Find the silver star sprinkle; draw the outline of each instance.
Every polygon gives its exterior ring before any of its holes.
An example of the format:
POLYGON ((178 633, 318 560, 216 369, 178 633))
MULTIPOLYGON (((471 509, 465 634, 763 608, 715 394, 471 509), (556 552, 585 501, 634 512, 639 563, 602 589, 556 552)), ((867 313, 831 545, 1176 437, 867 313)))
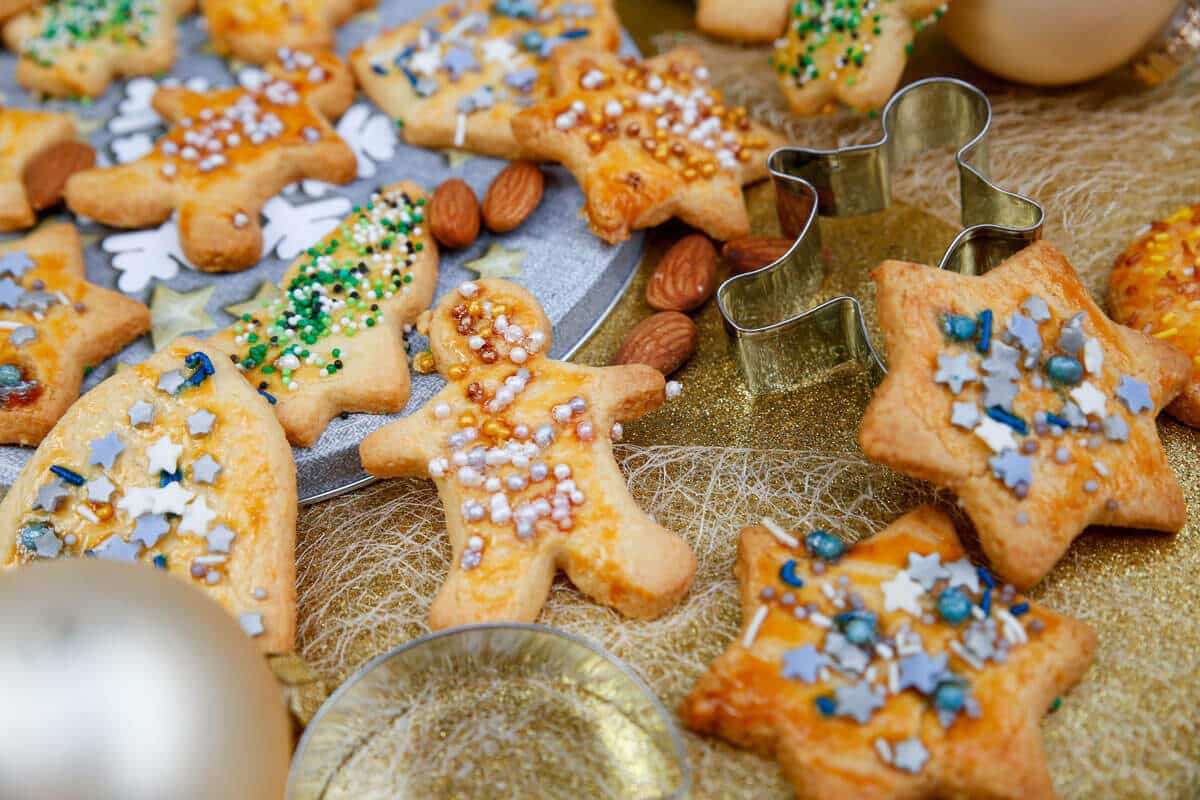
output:
POLYGON ((1049 320, 1051 316, 1048 305, 1039 295, 1031 295, 1022 303, 1022 308, 1034 322, 1040 323, 1049 320))
POLYGON ((884 699, 881 692, 865 680, 856 684, 837 687, 835 691, 836 707, 836 716, 849 716, 861 724, 868 723, 875 711, 884 705, 884 699))
POLYGON ((1020 376, 1018 365, 1020 354, 1018 349, 1000 341, 993 341, 988 357, 981 362, 982 367, 991 377, 1012 380, 1017 380, 1020 376))
POLYGON ((13 330, 9 337, 9 342, 16 347, 20 347, 33 342, 37 340, 37 329, 28 325, 23 325, 13 330))
POLYGON ((89 501, 97 503, 106 503, 110 501, 112 493, 115 491, 115 487, 106 476, 100 476, 91 480, 86 484, 86 488, 89 501))
POLYGON ((121 442, 116 432, 112 431, 105 437, 90 441, 90 453, 87 465, 100 465, 106 469, 111 469, 118 455, 125 449, 125 445, 121 442))
POLYGON ((237 535, 223 523, 209 530, 206 534, 208 548, 211 552, 228 553, 233 540, 237 535))
POLYGON ((1153 410, 1154 405, 1150 395, 1148 384, 1127 375, 1122 375, 1118 386, 1115 391, 1116 396, 1120 399, 1131 413, 1137 414, 1145 410, 1153 410))
POLYGON ((154 408, 153 404, 142 400, 137 400, 133 405, 129 407, 128 412, 131 426, 136 427, 143 425, 153 426, 154 422, 154 408))
POLYGON ((1023 483, 1027 488, 1032 484, 1032 459, 1013 450, 1007 450, 989 458, 988 463, 996 477, 1002 480, 1007 488, 1014 489, 1023 483))
POLYGON ((148 548, 155 546, 159 539, 169 531, 170 526, 164 514, 144 514, 136 518, 134 530, 130 536, 130 542, 139 541, 148 548))
POLYGON ((187 417, 187 424, 190 436, 197 437, 206 435, 211 432, 212 425, 217 417, 206 409, 202 408, 187 417))
POLYGON ((256 612, 244 612, 239 615, 239 622, 244 632, 252 637, 256 637, 262 634, 265 629, 263 623, 263 614, 256 612))
POLYGON ((977 404, 973 402, 953 402, 951 420, 952 424, 971 431, 979 423, 981 416, 977 404))
POLYGON ((172 395, 176 394, 186 378, 178 368, 161 374, 157 383, 157 389, 167 394, 172 395))
POLYGON ((929 754, 919 738, 915 737, 899 742, 895 745, 893 763, 895 767, 913 774, 919 773, 929 758, 929 754))
POLYGON ((141 550, 141 545, 137 543, 126 542, 118 535, 113 535, 91 551, 94 556, 108 560, 132 562, 136 560, 141 550))
POLYGON ((218 474, 222 468, 220 464, 208 454, 206 454, 192 464, 193 479, 198 483, 205 484, 213 484, 218 474))
POLYGON ((938 367, 934 377, 935 383, 946 384, 954 395, 960 393, 965 383, 977 380, 979 375, 970 364, 968 353, 953 354, 938 354, 938 367))
POLYGON ((63 499, 70 495, 60 478, 56 477, 38 489, 33 507, 35 510, 39 508, 51 513, 57 510, 63 499))
POLYGON ((931 590, 937 581, 949 577, 949 572, 941 563, 941 556, 936 552, 926 557, 914 552, 910 552, 908 556, 908 565, 907 572, 914 579, 927 591, 931 590))

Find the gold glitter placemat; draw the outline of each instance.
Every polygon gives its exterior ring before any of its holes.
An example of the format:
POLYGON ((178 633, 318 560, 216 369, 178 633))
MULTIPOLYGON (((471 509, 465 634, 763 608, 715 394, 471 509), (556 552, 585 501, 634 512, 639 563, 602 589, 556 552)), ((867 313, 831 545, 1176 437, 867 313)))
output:
MULTIPOLYGON (((719 315, 710 303, 695 316, 701 332, 700 351, 678 376, 685 386, 684 397, 626 428, 626 443, 617 450, 636 498, 663 523, 686 537, 700 559, 695 586, 677 609, 656 622, 631 622, 589 602, 560 579, 540 621, 590 638, 631 663, 672 709, 738 630, 737 587, 731 573, 738 527, 767 514, 796 527, 826 527, 863 536, 933 494, 929 488, 865 461, 855 443, 856 428, 870 390, 863 376, 849 367, 788 395, 753 399, 746 394, 727 352, 719 315)), ((1031 597, 1095 625, 1101 641, 1096 661, 1082 682, 1043 724, 1047 755, 1057 790, 1065 798, 1191 798, 1200 794, 1200 631, 1192 612, 1200 605, 1200 434, 1163 417, 1161 428, 1171 464, 1185 487, 1190 511, 1188 526, 1176 536, 1094 529, 1081 539, 1031 597)), ((992 171, 1003 185, 1035 196, 1048 207, 1047 237, 1063 247, 1092 290, 1102 298, 1108 267, 1141 226, 1200 196, 1200 76, 1195 72, 1154 91, 1136 90, 1118 78, 1077 89, 1040 92, 998 84, 966 66, 935 33, 923 34, 908 79, 938 72, 978 81, 992 96, 996 111, 992 171)), ((301 512, 299 548, 300 652, 328 686, 335 686, 366 660, 427 630, 427 610, 445 574, 449 553, 440 506, 430 482, 388 481, 301 512)), ((956 182, 948 154, 932 154, 898 178, 896 207, 868 218, 821 222, 831 265, 814 301, 845 291, 874 304, 865 274, 880 260, 891 256, 934 263, 956 230, 956 182)), ((683 41, 701 45, 719 83, 762 118, 782 122, 796 142, 811 145, 868 139, 874 121, 851 114, 798 122, 782 114, 763 51, 713 45, 686 34, 652 35, 666 27, 690 25, 691 7, 683 1, 619 2, 624 21, 643 46, 683 41)), ((790 796, 775 763, 711 738, 686 733, 697 798, 790 796)), ((577 358, 586 363, 605 364, 630 326, 650 313, 641 297, 651 266, 684 228, 670 225, 650 234, 643 270, 623 301, 577 358)), ((774 233, 771 189, 763 184, 749 191, 756 233, 774 233)), ((480 730, 480 741, 507 731, 480 730)))

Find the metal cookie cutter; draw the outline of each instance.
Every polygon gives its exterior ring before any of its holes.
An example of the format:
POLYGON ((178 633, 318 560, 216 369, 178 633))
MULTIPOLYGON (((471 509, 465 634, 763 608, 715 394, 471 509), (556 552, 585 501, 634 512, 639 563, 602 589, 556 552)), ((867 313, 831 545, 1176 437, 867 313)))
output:
POLYGON ((875 384, 886 374, 886 366, 869 337, 859 300, 842 295, 809 309, 803 299, 818 285, 824 268, 817 214, 844 218, 883 210, 890 205, 892 168, 931 148, 956 147, 963 229, 948 247, 938 266, 965 274, 981 274, 1039 238, 1045 210, 1030 198, 1001 189, 987 178, 987 138, 993 113, 986 95, 973 85, 951 78, 931 78, 908 85, 891 99, 882 112, 882 136, 876 143, 830 150, 784 147, 772 152, 767 162, 776 190, 777 211, 785 235, 796 239, 789 251, 777 261, 758 270, 728 279, 717 289, 717 300, 735 357, 752 392, 759 395, 799 386, 815 372, 855 360, 868 370, 875 384))

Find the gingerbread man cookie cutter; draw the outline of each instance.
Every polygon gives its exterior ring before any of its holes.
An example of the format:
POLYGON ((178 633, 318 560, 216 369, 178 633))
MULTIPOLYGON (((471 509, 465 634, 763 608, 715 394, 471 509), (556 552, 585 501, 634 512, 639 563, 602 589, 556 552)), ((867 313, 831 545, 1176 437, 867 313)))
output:
POLYGON ((988 137, 992 121, 991 104, 983 92, 969 83, 949 78, 931 78, 912 83, 895 94, 882 111, 882 135, 876 142, 830 150, 787 147, 775 150, 767 160, 776 191, 777 212, 785 235, 796 239, 787 253, 778 260, 755 271, 729 278, 716 290, 717 304, 730 338, 732 353, 752 394, 764 394, 786 390, 810 382, 813 375, 852 361, 861 365, 876 384, 886 375, 886 365, 870 336, 860 300, 846 294, 810 307, 805 300, 819 284, 823 270, 823 253, 817 216, 848 217, 880 211, 890 207, 892 170, 928 149, 954 147, 959 176, 962 229, 943 254, 939 267, 965 274, 981 274, 1040 238, 1045 211, 1034 199, 1001 188, 988 178, 988 137))

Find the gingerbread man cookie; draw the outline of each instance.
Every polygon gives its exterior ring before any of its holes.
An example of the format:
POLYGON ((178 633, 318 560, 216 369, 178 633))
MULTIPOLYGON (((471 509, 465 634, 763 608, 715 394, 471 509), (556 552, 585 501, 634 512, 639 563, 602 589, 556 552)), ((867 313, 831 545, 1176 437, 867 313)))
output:
POLYGON ((391 116, 402 122, 404 139, 414 145, 435 148, 457 148, 514 160, 523 154, 513 136, 510 121, 516 112, 548 97, 554 91, 549 75, 551 54, 576 46, 615 51, 619 45, 620 27, 611 0, 551 0, 535 3, 524 0, 453 2, 397 28, 378 35, 351 53, 350 62, 364 91, 391 116))
POLYGON ((0 505, 0 565, 10 568, 45 559, 85 556, 151 564, 197 586, 238 617, 247 634, 255 637, 265 652, 286 652, 292 648, 295 624, 294 540, 297 504, 292 453, 268 403, 219 352, 194 339, 180 338, 140 365, 124 369, 83 396, 46 437, 0 505))
POLYGON ((1167 408, 1167 412, 1189 425, 1200 428, 1200 273, 1200 204, 1181 208, 1163 221, 1154 222, 1118 259, 1109 279, 1108 306, 1114 320, 1173 345, 1190 357, 1194 368, 1193 377, 1179 396, 1167 408))
POLYGON ((96 97, 103 93, 114 78, 151 75, 169 70, 174 64, 177 47, 177 21, 194 9, 195 0, 50 0, 46 4, 14 18, 3 27, 5 45, 20 54, 16 75, 18 82, 31 90, 55 97, 96 97))
POLYGON ((640 364, 596 369, 549 359, 550 324, 539 304, 527 291, 505 280, 489 279, 465 284, 444 297, 420 322, 428 333, 435 363, 448 382, 421 410, 368 436, 359 447, 364 467, 377 476, 430 476, 437 484, 454 553, 450 573, 430 612, 433 629, 488 620, 533 621, 544 603, 557 569, 562 569, 582 593, 633 618, 653 618, 665 612, 687 591, 695 571, 695 558, 682 539, 653 522, 632 500, 611 450, 613 434, 621 422, 642 416, 664 402, 664 380, 658 371, 640 364))
POLYGON ((784 4, 792 8, 785 35, 777 42, 771 62, 792 110, 800 114, 810 114, 829 109, 835 100, 859 110, 874 110, 885 104, 897 86, 911 51, 914 31, 941 17, 947 6, 940 0, 848 0, 836 3, 824 0, 803 0, 784 4))
POLYGON ((69 114, 0 107, 0 233, 31 227, 37 220, 37 212, 55 205, 60 201, 65 183, 71 174, 94 165, 95 152, 89 145, 79 140, 75 122, 69 114))
POLYGON ((438 249, 425 225, 426 195, 413 183, 401 183, 377 191, 340 226, 295 261, 281 279, 279 296, 266 302, 259 311, 245 313, 233 326, 213 337, 209 343, 226 351, 250 381, 272 400, 278 418, 293 445, 312 446, 333 417, 344 412, 390 413, 402 411, 409 397, 410 377, 402 332, 431 304, 437 276, 438 249))
POLYGON ((264 203, 293 181, 308 178, 344 184, 356 177, 357 163, 354 153, 329 124, 351 104, 355 87, 347 69, 333 54, 310 54, 284 49, 267 69, 270 77, 257 86, 197 92, 182 88, 160 88, 154 96, 153 107, 173 124, 148 155, 124 165, 81 172, 71 177, 66 188, 67 205, 75 212, 108 225, 125 228, 153 227, 167 220, 176 209, 182 250, 190 263, 205 271, 237 271, 256 264, 262 253, 261 209, 264 203))
POLYGON ((1082 677, 1092 659, 1097 639, 1089 625, 1033 604, 965 558, 948 517, 930 506, 910 512, 873 537, 852 547, 825 530, 791 534, 769 520, 741 532, 736 572, 742 592, 742 633, 701 677, 679 712, 687 726, 775 756, 799 798, 872 800, 934 798, 1050 798, 1054 796, 1037 725, 1053 701, 1082 677))
POLYGON ((695 50, 677 49, 645 61, 588 51, 574 50, 555 55, 555 96, 514 117, 512 128, 519 143, 532 157, 562 162, 577 178, 586 196, 586 211, 594 232, 610 243, 626 240, 632 230, 652 227, 675 217, 721 241, 739 238, 749 234, 749 219, 741 187, 767 176, 766 155, 783 141, 749 119, 745 109, 725 107, 719 92, 709 86, 709 74, 695 50))
POLYGON ((77 230, 68 224, 52 224, 22 239, 0 242, 0 443, 36 445, 77 399, 86 370, 115 353, 146 332, 150 326, 150 313, 144 305, 123 295, 86 282, 82 246, 77 230))
POLYGON ((356 13, 374 6, 376 0, 204 0, 203 9, 212 43, 217 52, 262 65, 273 60, 280 46, 311 51, 333 50, 337 28, 356 13))
POLYGON ((794 0, 699 0, 695 21, 698 29, 710 35, 743 42, 758 43, 773 42, 783 34, 794 0))
POLYGON ((1187 519, 1183 492, 1166 461, 1154 417, 1191 379, 1190 359, 1164 342, 1110 321, 1094 303, 1061 252, 1043 241, 1027 248, 978 278, 905 262, 887 261, 875 271, 880 323, 887 338, 890 371, 868 406, 858 437, 867 457, 905 473, 953 490, 978 531, 982 547, 998 573, 1022 589, 1037 583, 1066 551, 1071 541, 1090 524, 1177 531, 1187 519))

